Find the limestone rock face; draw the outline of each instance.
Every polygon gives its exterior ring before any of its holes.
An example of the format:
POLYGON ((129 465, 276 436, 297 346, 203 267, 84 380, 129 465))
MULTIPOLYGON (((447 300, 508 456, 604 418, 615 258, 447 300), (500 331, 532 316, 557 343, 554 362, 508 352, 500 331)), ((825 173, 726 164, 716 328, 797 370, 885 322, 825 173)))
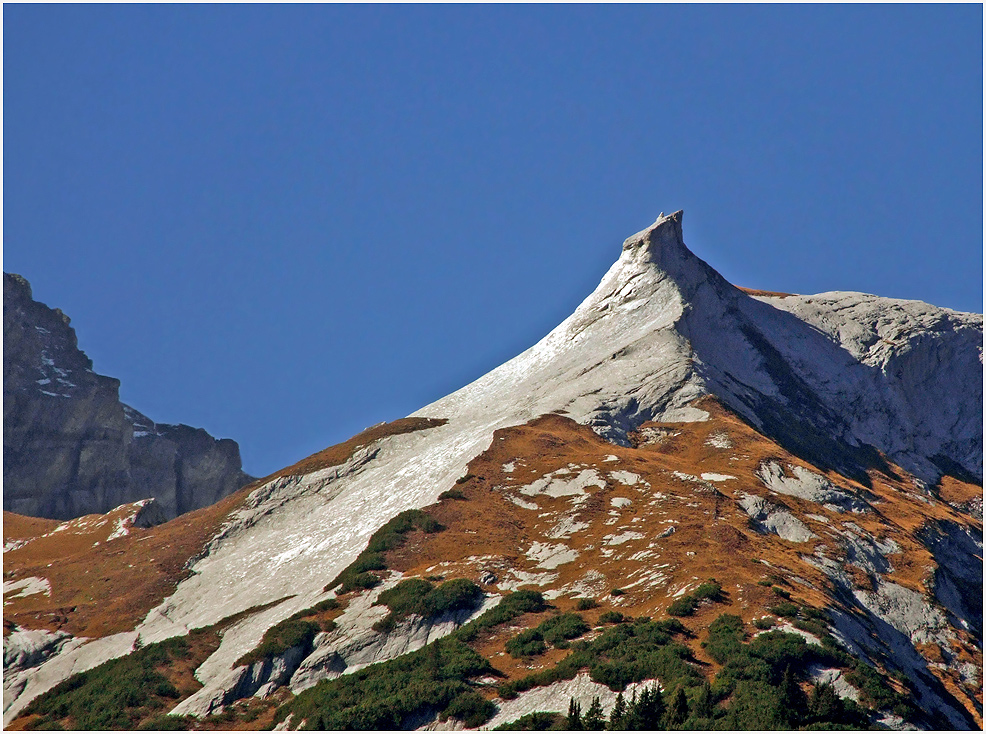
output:
POLYGON ((119 401, 119 380, 94 373, 91 360, 78 347, 76 335, 66 314, 33 300, 30 285, 22 276, 4 273, 4 509, 26 515, 62 519, 108 511, 121 504, 154 496, 167 518, 216 502, 252 479, 242 471, 238 445, 230 439, 216 440, 203 430, 181 425, 158 424, 119 401))

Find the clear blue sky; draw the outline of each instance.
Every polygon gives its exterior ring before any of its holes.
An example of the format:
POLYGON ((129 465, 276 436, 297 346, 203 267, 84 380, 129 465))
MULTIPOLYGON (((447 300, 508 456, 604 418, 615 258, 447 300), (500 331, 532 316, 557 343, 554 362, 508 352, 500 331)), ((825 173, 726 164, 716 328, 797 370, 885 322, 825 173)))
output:
POLYGON ((782 291, 858 290, 982 311, 983 147, 982 6, 124 6, 6 5, 4 19, 4 269, 27 276, 38 299, 67 311, 97 371, 122 379, 121 398, 160 422, 184 422, 239 441, 247 471, 265 474, 382 420, 398 418, 463 385, 531 345, 571 312, 618 256, 622 240, 666 212, 684 208, 687 244, 735 284, 782 291))

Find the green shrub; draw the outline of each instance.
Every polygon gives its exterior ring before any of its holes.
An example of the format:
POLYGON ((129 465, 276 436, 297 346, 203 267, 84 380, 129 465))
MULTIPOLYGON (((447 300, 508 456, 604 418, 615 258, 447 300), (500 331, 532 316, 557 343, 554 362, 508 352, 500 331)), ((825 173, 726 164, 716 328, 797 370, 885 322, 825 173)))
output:
POLYGON ((148 720, 139 726, 138 730, 158 731, 181 730, 191 730, 197 722, 196 718, 189 716, 185 716, 169 715, 165 714, 156 716, 148 720))
POLYGON ((323 589, 327 592, 341 585, 340 593, 347 593, 351 591, 372 588, 379 582, 379 578, 368 572, 387 569, 384 553, 399 547, 406 541, 406 535, 416 529, 428 533, 436 533, 445 528, 432 517, 421 510, 408 510, 400 513, 389 521, 371 536, 366 547, 352 564, 345 569, 323 589))
POLYGON ((702 600, 722 601, 722 586, 714 579, 710 579, 701 584, 692 592, 674 601, 668 608, 668 614, 676 617, 691 616, 697 609, 702 600))
POLYGON ((767 630, 772 629, 775 625, 775 620, 767 617, 760 617, 762 618, 757 618, 752 621, 753 626, 760 630, 767 630))
POLYGON ((454 711, 469 711, 472 723, 478 727, 487 720, 490 710, 471 697, 456 702, 460 697, 473 692, 468 679, 496 673, 489 662, 452 636, 438 641, 416 651, 385 662, 375 664, 335 679, 321 681, 279 707, 275 715, 275 723, 282 721, 291 713, 296 721, 305 720, 305 729, 316 730, 405 729, 418 713, 425 710, 454 711))
POLYGON ((506 652, 515 658, 522 658, 541 654, 547 650, 547 646, 542 637, 539 631, 532 629, 520 633, 506 642, 505 647, 506 652))
POLYGON ((689 596, 685 596, 672 602, 667 611, 668 614, 677 617, 690 616, 697 610, 697 603, 689 596))
POLYGON ((568 613, 555 616, 543 622, 536 627, 520 633, 507 641, 505 649, 511 656, 518 658, 541 654, 547 650, 547 643, 557 647, 566 647, 566 641, 577 638, 587 632, 590 628, 583 618, 573 613, 568 613))
POLYGON ((723 664, 729 659, 735 656, 741 649, 743 637, 743 623, 741 618, 735 615, 723 614, 718 617, 709 627, 707 639, 701 643, 706 652, 715 662, 723 664))
POLYGON ((250 665, 261 660, 274 657, 283 653, 293 647, 300 646, 306 648, 310 646, 315 636, 320 630, 320 626, 314 622, 290 618, 275 625, 267 630, 258 646, 238 659, 233 666, 250 665))
POLYGON ((396 586, 381 593, 375 603, 385 605, 392 611, 387 617, 374 624, 374 629, 381 631, 393 629, 397 622, 412 614, 427 618, 436 617, 448 611, 471 608, 477 605, 483 597, 482 592, 476 584, 465 579, 456 579, 443 583, 437 588, 429 581, 417 578, 412 578, 400 582, 396 586))
POLYGON ((917 714, 917 709, 907 696, 902 695, 892 688, 877 670, 864 662, 858 660, 853 662, 853 666, 845 672, 846 681, 860 690, 862 701, 880 710, 889 710, 907 720, 913 719, 917 714))
POLYGON ((789 600, 791 596, 790 592, 777 586, 772 586, 771 589, 775 595, 776 595, 789 600))
POLYGON ((598 619, 598 624, 617 624, 630 620, 621 613, 614 610, 608 610, 600 615, 598 619))
POLYGON ((543 712, 537 711, 523 716, 518 720, 500 725, 493 730, 498 731, 514 731, 529 730, 533 731, 564 730, 565 719, 561 714, 553 712, 543 712))
POLYGON ((586 611, 597 607, 598 603, 594 599, 585 597, 579 597, 576 602, 576 609, 579 611, 586 611))
POLYGON ((466 728, 475 728, 482 725, 495 715, 497 708, 493 703, 477 693, 470 691, 461 694, 453 700, 451 704, 443 711, 440 717, 442 721, 453 718, 463 722, 466 728))
POLYGON ((614 588, 610 591, 611 596, 617 597, 621 596, 625 594, 624 590, 620 588, 614 588))
POLYGON ((145 719, 173 708, 180 693, 159 670, 175 662, 189 658, 188 638, 172 638, 161 642, 145 646, 126 656, 109 661, 87 671, 71 676, 34 700, 26 708, 23 713, 41 715, 34 728, 62 728, 61 721, 68 719, 73 729, 134 729, 145 719))
POLYGON ((329 598, 317 603, 313 606, 299 611, 292 615, 289 619, 300 619, 340 608, 342 606, 336 598, 329 598))
POLYGON ((456 480, 456 484, 462 484, 466 483, 475 477, 475 474, 468 473, 461 477, 456 480))
POLYGON ((539 592, 528 590, 521 590, 507 595, 494 607, 460 628, 454 635, 463 642, 469 642, 475 639, 481 631, 488 630, 511 621, 525 613, 537 613, 545 610, 547 605, 543 597, 539 592))
POLYGON ((650 678, 658 678, 665 684, 698 685, 703 677, 690 661, 691 653, 687 647, 673 640, 674 635, 683 633, 685 628, 676 619, 659 622, 636 622, 609 627, 598 638, 577 643, 572 653, 552 667, 546 668, 521 679, 502 684, 497 691, 504 698, 514 698, 518 693, 536 687, 574 678, 580 670, 587 669, 593 681, 607 685, 614 690, 621 690, 629 683, 650 678))
POLYGON ((799 607, 792 603, 785 601, 771 607, 768 607, 768 611, 777 616, 791 619, 796 618, 799 612, 799 607))
POLYGON ((438 498, 440 501, 445 500, 465 500, 467 499, 465 495, 461 490, 453 488, 442 492, 438 498))

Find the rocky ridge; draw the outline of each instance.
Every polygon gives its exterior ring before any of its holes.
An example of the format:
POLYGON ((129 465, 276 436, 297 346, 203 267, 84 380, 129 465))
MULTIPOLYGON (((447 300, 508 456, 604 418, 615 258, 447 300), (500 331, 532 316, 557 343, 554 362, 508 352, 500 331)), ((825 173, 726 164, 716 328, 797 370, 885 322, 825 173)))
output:
MULTIPOLYGON (((210 711, 233 704, 241 677, 234 663, 255 648, 267 629, 337 594, 325 585, 356 559, 373 533, 398 512, 427 506, 447 530, 387 554, 386 565, 404 578, 469 578, 481 584, 489 599, 523 588, 538 589, 561 611, 573 610, 577 598, 589 597, 604 609, 661 617, 713 575, 724 590, 714 604, 699 603, 688 625, 701 632, 723 611, 821 641, 807 626, 880 669, 903 674, 930 717, 915 723, 966 728, 981 720, 982 622, 973 582, 982 554, 981 482, 982 472, 982 316, 860 294, 750 295, 730 285, 683 245, 679 212, 627 240, 620 258, 577 311, 536 346, 468 386, 417 412, 405 429, 358 436, 328 462, 296 467, 238 494, 209 540, 188 561, 189 575, 131 631, 95 639, 46 661, 36 671, 34 688, 4 707, 10 722, 31 698, 70 673, 167 638, 244 613, 195 671, 210 711), (790 620, 778 611, 789 597, 798 601, 790 620), (828 621, 812 627, 806 609, 828 621), (438 496, 460 486, 459 498, 438 496)), ((498 632, 477 647, 512 682, 531 669, 504 657, 505 633, 498 632)), ((263 691, 283 702, 296 687, 284 660, 270 668, 292 683, 263 691)), ((290 665, 319 674, 314 651, 290 665)), ((716 666, 695 643, 691 655, 715 672, 716 666)), ((559 649, 532 663, 543 668, 559 662, 559 649)), ((175 712, 208 713, 190 699, 175 712)), ((382 646, 396 654, 407 648, 395 643, 382 646)))
POLYGON ((75 331, 64 313, 33 300, 30 285, 22 276, 4 273, 4 509, 24 515, 62 519, 109 511, 122 504, 153 496, 166 519, 214 503, 253 479, 242 471, 238 444, 230 439, 215 439, 203 430, 184 425, 158 424, 119 400, 119 380, 94 373, 91 361, 78 347, 75 331))

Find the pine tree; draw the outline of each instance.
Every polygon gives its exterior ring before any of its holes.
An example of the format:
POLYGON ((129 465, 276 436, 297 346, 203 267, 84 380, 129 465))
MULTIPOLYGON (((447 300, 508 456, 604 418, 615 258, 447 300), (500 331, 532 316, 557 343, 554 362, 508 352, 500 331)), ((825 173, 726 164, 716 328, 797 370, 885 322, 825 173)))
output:
POLYGON ((820 682, 814 689, 807 707, 810 716, 814 721, 825 722, 841 723, 845 713, 845 706, 832 685, 820 682))
POLYGON ((598 697, 594 697, 591 705, 584 717, 582 719, 582 725, 584 730, 593 731, 600 731, 606 729, 606 721, 602 707, 598 697))
POLYGON ((695 697, 693 704, 693 715, 698 718, 703 719, 710 719, 714 716, 715 704, 710 684, 705 680, 695 697))
POLYGON ((681 727, 688 718, 689 712, 687 699, 684 690, 679 685, 672 696, 670 704, 664 714, 663 723, 665 729, 675 729, 681 727))
POLYGON ((661 728, 662 719, 665 709, 661 692, 657 687, 650 687, 641 692, 639 699, 635 696, 628 710, 626 718, 626 730, 655 730, 661 728))
POLYGON ((581 708, 579 703, 572 697, 570 700, 569 712, 568 712, 566 728, 572 731, 578 731, 583 729, 583 725, 581 715, 581 708))
POLYGON ((786 717, 791 726, 796 727, 803 719, 808 706, 808 700, 797 681, 789 664, 785 670, 781 685, 780 696, 780 707, 781 715, 786 717))
POLYGON ((627 709, 625 700, 621 691, 617 697, 615 704, 611 712, 608 730, 621 731, 626 729, 626 715, 627 709))

